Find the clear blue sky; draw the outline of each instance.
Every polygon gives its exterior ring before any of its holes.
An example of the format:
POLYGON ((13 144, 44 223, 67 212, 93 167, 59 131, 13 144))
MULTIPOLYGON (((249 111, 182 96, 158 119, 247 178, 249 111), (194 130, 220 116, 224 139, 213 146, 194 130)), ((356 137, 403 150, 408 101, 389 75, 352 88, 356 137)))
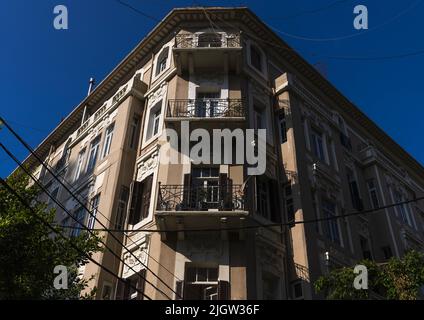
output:
MULTIPOLYGON (((324 65, 329 80, 383 129, 420 162, 424 164, 423 132, 424 102, 424 54, 395 59, 371 60, 349 60, 329 58, 334 57, 383 57, 424 50, 424 1, 417 0, 393 1, 362 0, 268 1, 204 1, 200 4, 211 6, 216 5, 229 6, 246 5, 268 24, 285 33, 282 37, 311 63, 324 65), (353 7, 364 3, 369 9, 369 32, 358 31, 353 28, 353 7)), ((114 67, 151 29, 157 23, 112 0, 87 0, 25 1, 1 1, 0 18, 1 47, 0 52, 1 69, 0 86, 1 100, 0 113, 34 148, 86 95, 89 77, 93 75, 99 83, 114 67), (65 4, 69 11, 69 30, 59 31, 53 28, 53 7, 59 4, 65 4)), ((162 18, 174 7, 192 6, 200 1, 130 0, 121 0, 152 16, 162 18)), ((22 159, 28 154, 3 128, 0 132, 0 140, 22 159)), ((0 151, 0 176, 4 177, 16 166, 0 151)))

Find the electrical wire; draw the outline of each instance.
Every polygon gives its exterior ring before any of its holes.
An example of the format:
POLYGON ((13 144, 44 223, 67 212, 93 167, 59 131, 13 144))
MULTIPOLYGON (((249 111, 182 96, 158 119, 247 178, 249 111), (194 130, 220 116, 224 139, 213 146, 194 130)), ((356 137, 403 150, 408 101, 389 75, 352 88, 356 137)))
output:
MULTIPOLYGON (((330 55, 323 55, 315 53, 316 52, 305 51, 305 53, 318 58, 334 59, 339 60, 365 61, 369 60, 374 61, 402 58, 421 55, 424 54, 424 49, 420 49, 418 50, 412 51, 399 54, 393 54, 382 56, 376 56, 372 57, 368 56, 350 56, 340 55, 336 56, 330 55)), ((287 45, 282 45, 272 41, 268 41, 253 34, 244 30, 243 32, 250 37, 271 47, 281 49, 292 52, 296 55, 300 55, 297 51, 287 45)), ((220 17, 212 12, 205 9, 212 16, 219 20, 223 23, 233 28, 238 28, 237 26, 224 20, 220 17)))
POLYGON ((305 15, 312 14, 324 11, 328 9, 330 9, 342 3, 344 3, 349 1, 351 0, 338 0, 318 8, 308 10, 300 11, 296 13, 276 18, 267 18, 270 20, 282 20, 286 21, 289 20, 305 15))
MULTIPOLYGON (((83 227, 77 227, 72 229, 84 230, 87 231, 94 236, 94 231, 86 226, 81 222, 72 214, 67 210, 65 206, 52 196, 51 194, 25 167, 1 142, 0 147, 11 157, 24 172, 26 174, 42 189, 51 200, 55 203, 70 217, 77 223, 83 227)), ((148 280, 144 277, 140 275, 129 265, 108 246, 104 241, 100 239, 99 242, 104 245, 105 248, 116 258, 126 266, 128 267, 141 278, 166 297, 170 300, 173 300, 168 296, 161 290, 156 287, 148 280)))
POLYGON ((271 228, 288 226, 290 227, 294 225, 301 224, 305 224, 314 223, 333 220, 353 216, 362 215, 372 213, 377 213, 382 210, 424 200, 424 196, 412 199, 383 206, 371 209, 350 212, 345 214, 337 215, 324 218, 318 218, 306 220, 302 220, 292 221, 284 223, 277 223, 256 225, 239 227, 221 228, 190 229, 160 229, 145 229, 129 230, 107 229, 92 229, 98 231, 129 232, 155 232, 159 233, 184 232, 210 232, 229 231, 246 230, 250 229, 267 228, 271 228))
MULTIPOLYGON (((31 206, 8 184, 5 180, 0 177, 0 183, 12 194, 26 207, 32 212, 35 218, 45 225, 56 234, 65 240, 69 240, 63 233, 56 229, 48 222, 39 216, 31 206)), ((153 300, 151 298, 129 283, 125 280, 121 278, 111 270, 94 260, 90 255, 86 253, 77 246, 74 243, 70 242, 71 247, 72 247, 77 251, 83 254, 87 259, 95 264, 110 274, 117 279, 117 280, 129 285, 133 289, 149 300, 153 300)))
POLYGON ((286 32, 278 29, 264 22, 269 28, 285 36, 299 40, 311 41, 316 42, 321 42, 336 41, 348 39, 363 35, 387 25, 391 23, 407 13, 420 4, 422 0, 417 0, 405 9, 401 11, 397 14, 388 20, 374 27, 366 29, 362 31, 347 35, 335 37, 323 38, 314 38, 297 35, 286 32))
POLYGON ((115 0, 115 2, 130 9, 135 12, 143 16, 156 22, 161 22, 161 20, 157 18, 145 13, 129 4, 123 1, 119 0, 115 0))
MULTIPOLYGON (((140 248, 150 259, 156 263, 164 270, 173 276, 175 279, 180 280, 178 277, 167 268, 151 255, 149 253, 146 249, 142 249, 140 248)), ((75 186, 70 183, 62 176, 62 182, 67 184, 70 189, 74 192, 76 188, 76 186, 75 186)), ((100 215, 105 219, 112 224, 114 223, 104 214, 99 210, 97 208, 96 213, 100 215)), ((126 233, 127 238, 126 238, 131 244, 136 245, 138 244, 127 234, 126 233)), ((82 201, 87 200, 88 197, 82 197, 80 200, 82 201)), ((50 169, 54 170, 48 163, 44 163, 50 167, 50 169)), ((61 227, 68 228, 74 228, 76 227, 71 227, 63 226, 61 227)), ((10 123, 9 119, 8 122, 10 123)))
MULTIPOLYGON (((87 208, 86 204, 83 203, 57 176, 44 162, 28 144, 23 139, 20 135, 16 133, 13 129, 4 119, 0 117, 0 120, 4 125, 19 141, 38 161, 68 192, 95 220, 104 228, 106 229, 106 226, 95 216, 91 210, 87 208)), ((178 295, 174 289, 173 289, 147 266, 130 250, 110 231, 110 234, 116 242, 120 245, 143 266, 149 271, 160 281, 169 289, 173 292, 178 295)))

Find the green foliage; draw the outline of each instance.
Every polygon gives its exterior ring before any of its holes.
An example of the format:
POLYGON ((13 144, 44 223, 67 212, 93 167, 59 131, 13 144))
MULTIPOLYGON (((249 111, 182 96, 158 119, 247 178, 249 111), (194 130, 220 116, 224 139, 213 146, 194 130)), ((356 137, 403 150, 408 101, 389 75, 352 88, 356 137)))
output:
MULTIPOLYGON (((54 223, 55 210, 48 210, 46 204, 35 201, 40 193, 35 186, 28 187, 28 180, 25 175, 17 173, 7 179, 7 183, 35 210, 30 210, 13 194, 0 184, 0 299, 70 299, 91 298, 94 292, 80 296, 80 291, 87 287, 88 279, 81 279, 77 274, 78 267, 84 265, 89 261, 87 257, 100 250, 98 235, 88 236, 84 231, 77 237, 63 239, 55 234, 35 217, 33 212, 50 224, 54 223), (54 280, 57 275, 53 272, 55 265, 62 265, 68 267, 68 289, 57 290, 53 286, 54 280), (74 250, 72 244, 76 245, 81 251, 74 250)), ((58 232, 67 233, 60 227, 54 226, 58 232)))
POLYGON ((358 263, 366 266, 368 270, 368 290, 358 290, 353 287, 354 280, 357 275, 353 272, 353 268, 346 267, 333 270, 328 274, 320 277, 314 284, 316 292, 322 294, 328 299, 344 299, 348 300, 357 299, 370 299, 375 294, 388 299, 407 300, 414 300, 418 298, 420 287, 424 285, 424 254, 411 250, 404 255, 403 259, 392 258, 385 264, 378 264, 372 261, 365 260, 358 263))

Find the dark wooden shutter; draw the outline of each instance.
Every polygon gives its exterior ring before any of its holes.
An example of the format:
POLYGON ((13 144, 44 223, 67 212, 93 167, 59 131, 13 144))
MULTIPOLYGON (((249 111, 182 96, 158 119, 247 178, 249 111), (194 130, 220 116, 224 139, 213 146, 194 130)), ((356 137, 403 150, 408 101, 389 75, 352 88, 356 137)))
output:
POLYGON ((184 288, 185 284, 184 281, 177 281, 176 284, 176 295, 175 299, 178 300, 183 300, 184 298, 184 288))
MULTIPOLYGON (((126 280, 118 280, 116 292, 116 296, 115 299, 118 300, 122 300, 126 299, 126 295, 125 294, 127 290, 126 289, 128 288, 126 280)), ((128 296, 128 293, 127 294, 128 296)))
POLYGON ((140 196, 142 189, 142 183, 135 180, 132 184, 132 195, 130 207, 129 218, 129 224, 133 225, 139 221, 140 213, 140 196))
POLYGON ((141 219, 139 219, 139 220, 143 219, 147 217, 149 212, 150 201, 152 185, 153 175, 149 176, 143 180, 143 189, 141 195, 141 210, 140 215, 141 219))
POLYGON ((183 205, 183 209, 187 210, 191 208, 190 193, 191 195, 191 174, 184 174, 184 180, 183 199, 182 198, 183 205))
POLYGON ((227 174, 225 173, 220 173, 219 176, 219 193, 220 201, 222 205, 222 208, 220 209, 227 209, 228 195, 228 191, 227 189, 228 185, 228 181, 227 174))
POLYGON ((276 222, 281 222, 281 217, 280 202, 278 184, 277 180, 272 179, 268 181, 268 186, 270 197, 270 215, 271 221, 276 222))
MULTIPOLYGON (((145 285, 146 270, 143 270, 139 272, 140 276, 138 278, 137 284, 137 288, 140 292, 144 293, 145 285)), ((140 293, 138 293, 137 296, 137 300, 143 300, 144 298, 144 296, 140 293)))
POLYGON ((227 281, 219 281, 218 284, 218 299, 221 300, 229 300, 230 298, 230 283, 227 281))

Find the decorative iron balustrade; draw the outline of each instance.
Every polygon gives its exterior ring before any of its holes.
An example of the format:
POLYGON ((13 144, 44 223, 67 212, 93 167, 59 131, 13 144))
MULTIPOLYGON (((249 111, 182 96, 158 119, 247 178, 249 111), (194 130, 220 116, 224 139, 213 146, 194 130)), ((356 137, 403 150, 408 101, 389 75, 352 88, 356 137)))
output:
POLYGON ((242 117, 246 116, 245 115, 244 103, 242 99, 177 99, 175 100, 169 100, 167 114, 168 117, 197 118, 242 117))
POLYGON ((241 48, 240 33, 231 34, 211 33, 203 33, 201 34, 182 34, 176 35, 175 47, 180 49, 197 48, 241 48))
POLYGON ((240 211, 245 210, 245 204, 243 186, 241 185, 233 185, 230 184, 222 186, 217 185, 197 186, 191 186, 187 187, 183 185, 159 185, 159 194, 157 206, 157 210, 162 211, 206 211, 213 209, 220 211, 240 211))

